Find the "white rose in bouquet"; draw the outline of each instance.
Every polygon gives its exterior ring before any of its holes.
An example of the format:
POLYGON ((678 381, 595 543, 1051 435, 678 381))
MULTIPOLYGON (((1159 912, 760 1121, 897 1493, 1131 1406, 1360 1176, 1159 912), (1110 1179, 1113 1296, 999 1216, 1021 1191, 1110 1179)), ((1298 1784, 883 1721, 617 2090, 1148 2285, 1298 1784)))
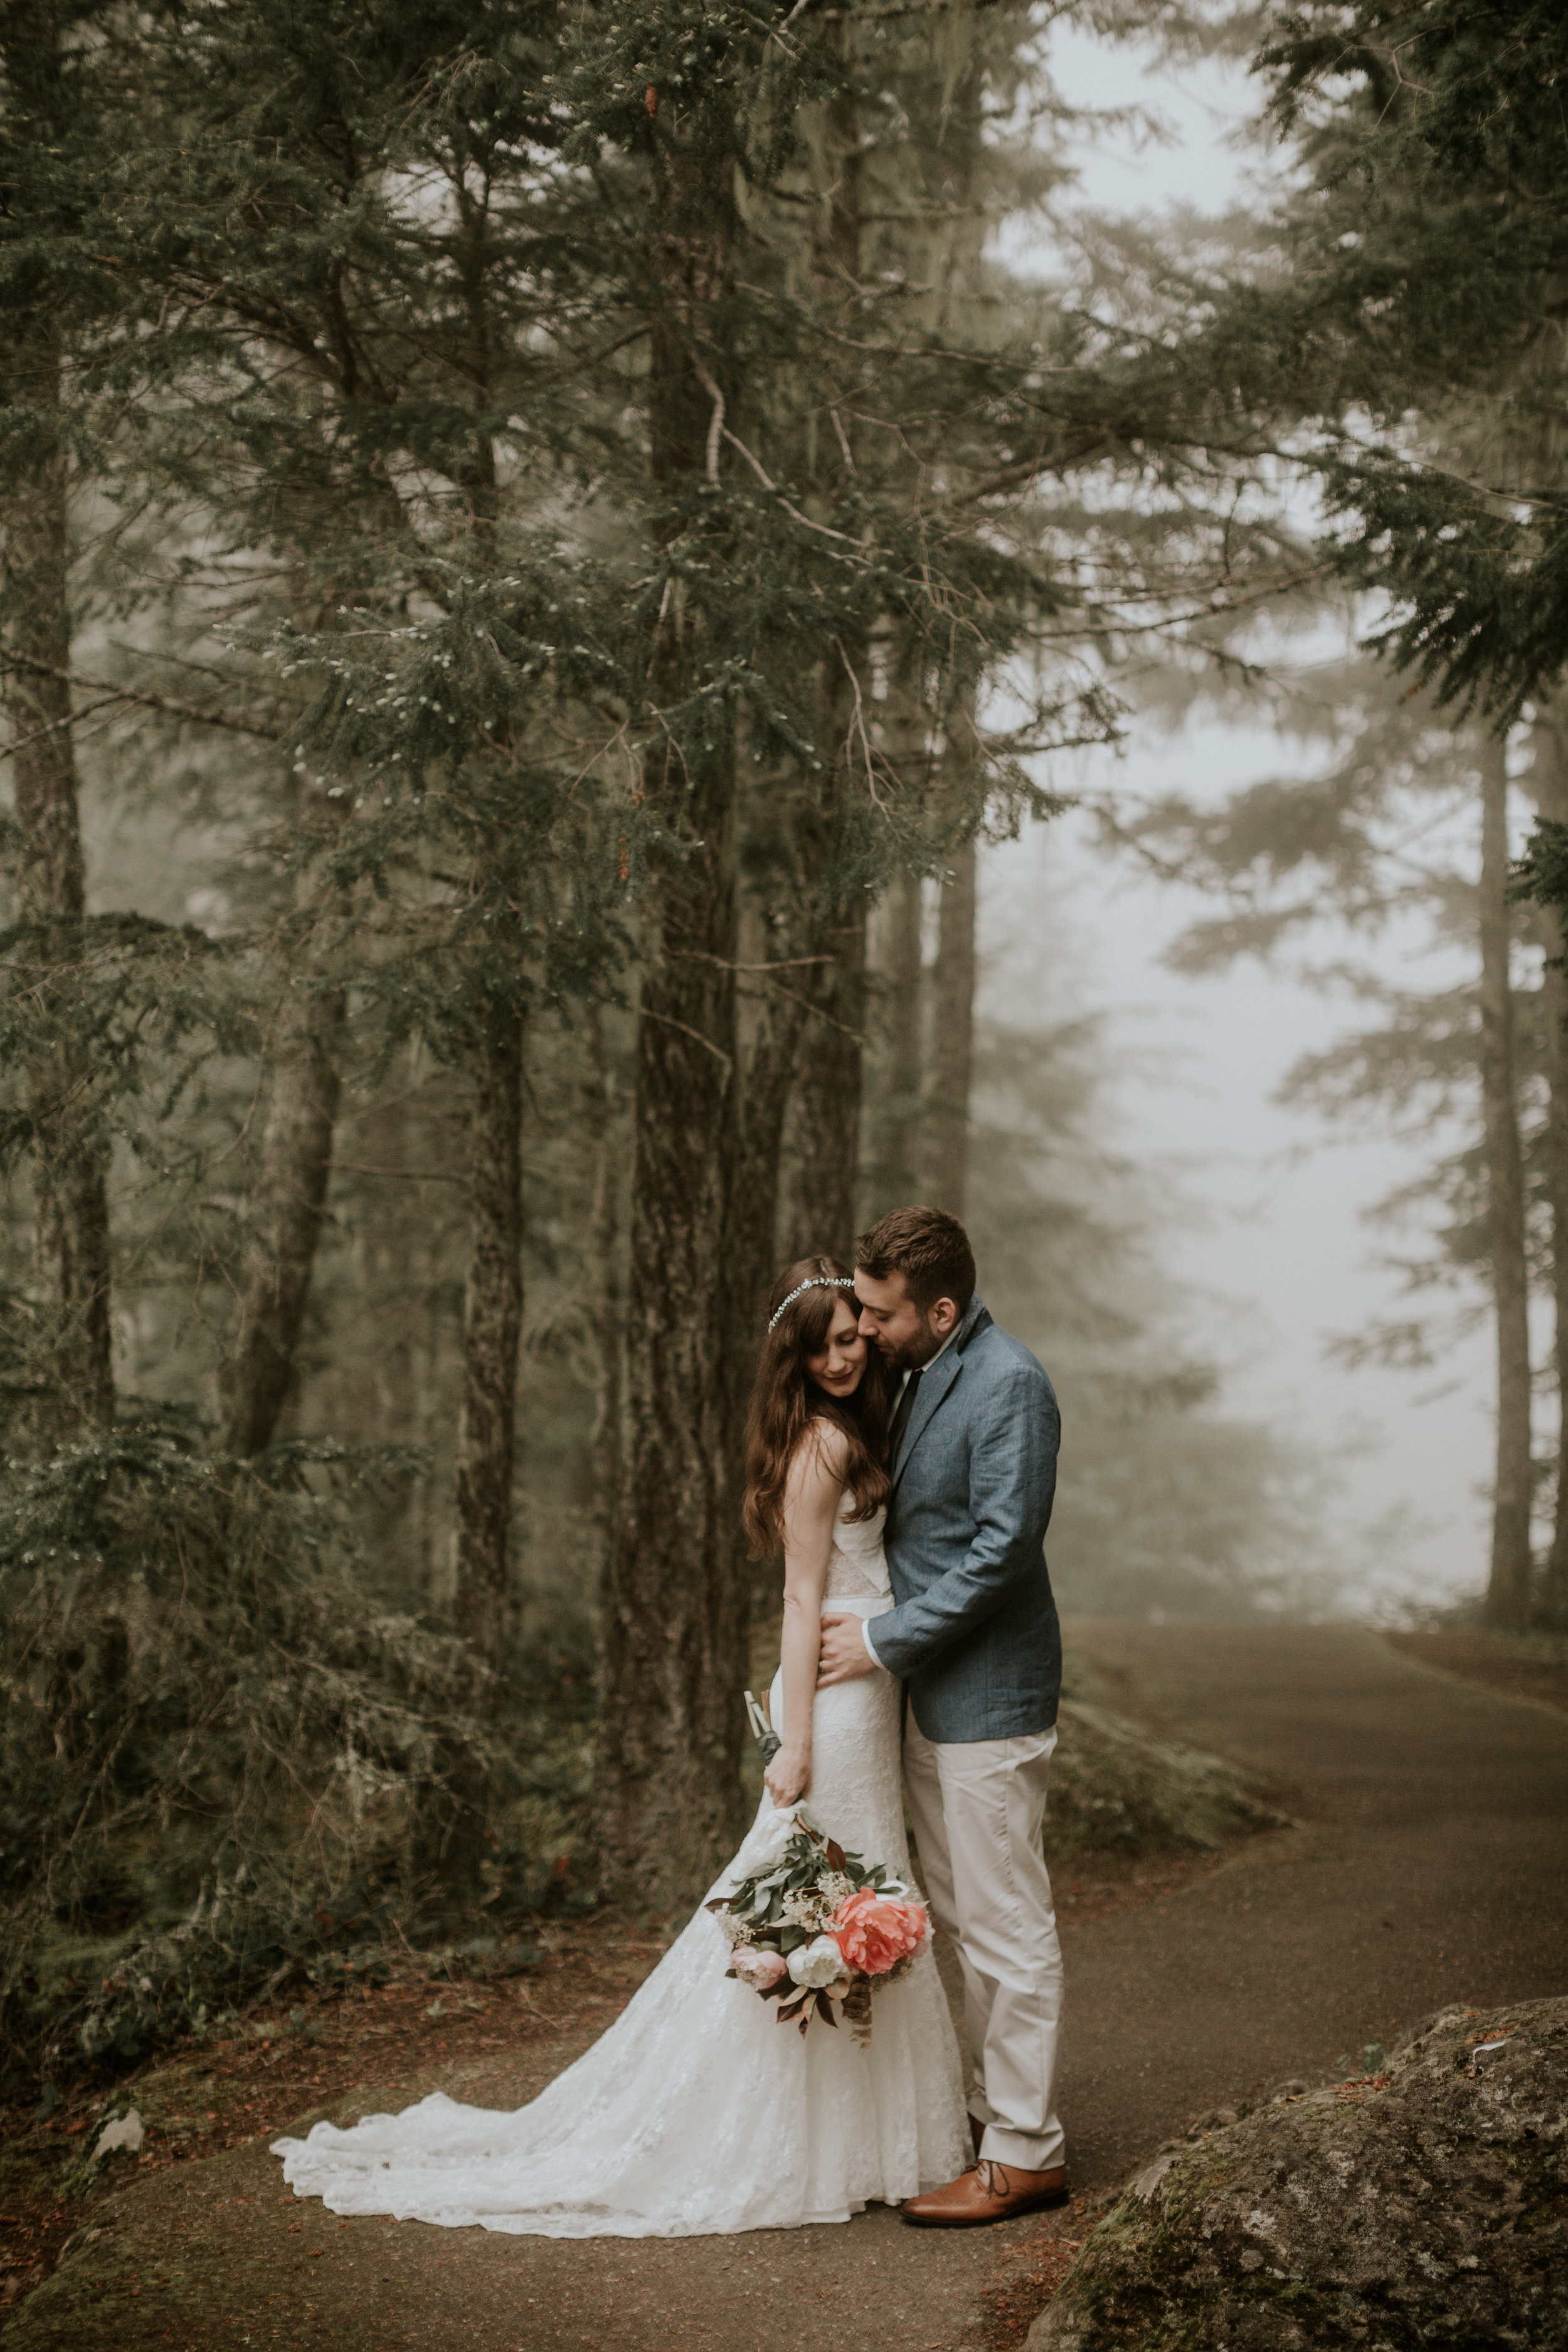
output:
POLYGON ((798 1948, 789 1955, 787 1964, 790 1976, 795 1983, 809 1990, 824 1990, 845 1976, 845 1963, 839 1947, 831 1937, 823 1935, 798 1948))

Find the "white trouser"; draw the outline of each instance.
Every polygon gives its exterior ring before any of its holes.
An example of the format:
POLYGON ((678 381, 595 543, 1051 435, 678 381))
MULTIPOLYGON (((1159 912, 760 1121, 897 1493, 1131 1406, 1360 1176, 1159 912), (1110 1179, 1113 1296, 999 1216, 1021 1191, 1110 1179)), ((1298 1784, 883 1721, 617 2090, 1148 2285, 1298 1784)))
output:
POLYGON ((1029 2170, 1047 2170, 1064 2162, 1064 2136, 1056 2113, 1055 2088, 1062 1997, 1062 1966, 1050 1884, 1041 1845, 1047 1777, 1057 1730, 1003 1739, 933 1744, 921 1732, 911 1708, 907 1715, 902 1757, 915 1835, 933 1919, 956 1946, 964 1982, 967 2032, 975 2074, 970 2111, 984 2126, 983 2157, 1029 2170))

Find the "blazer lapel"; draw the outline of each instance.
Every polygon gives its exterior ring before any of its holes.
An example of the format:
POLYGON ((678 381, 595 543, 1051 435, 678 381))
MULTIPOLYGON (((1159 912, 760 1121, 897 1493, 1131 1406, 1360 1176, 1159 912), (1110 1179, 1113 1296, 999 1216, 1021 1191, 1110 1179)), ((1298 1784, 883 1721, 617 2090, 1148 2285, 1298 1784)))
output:
POLYGON ((992 1320, 977 1294, 971 1303, 952 1341, 931 1366, 925 1370, 892 1473, 892 1485, 897 1486, 921 1437, 962 1370, 963 1354, 977 1330, 992 1320))
POLYGON ((962 1361, 956 1345, 949 1347, 936 1363, 923 1371, 921 1385, 903 1435, 903 1441, 893 1471, 893 1485, 897 1486, 921 1436, 962 1370, 962 1361))

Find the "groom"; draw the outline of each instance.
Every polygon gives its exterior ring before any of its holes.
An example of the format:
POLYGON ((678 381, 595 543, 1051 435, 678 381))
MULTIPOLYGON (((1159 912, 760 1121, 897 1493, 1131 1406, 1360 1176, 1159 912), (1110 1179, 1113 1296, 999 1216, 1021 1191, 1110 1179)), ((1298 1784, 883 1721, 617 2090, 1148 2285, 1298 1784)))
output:
POLYGON ((904 1772, 931 1908, 961 1958, 975 2082, 971 2103, 978 2161, 950 2185, 905 2201, 903 2218, 924 2226, 975 2226, 1061 2201, 1066 2193, 1063 2136, 1054 2106, 1062 1974, 1050 1885, 1040 1842, 1060 1682, 1060 1636, 1042 1544, 1054 1494, 1060 1418, 1050 1381, 1034 1356, 997 1327, 976 1295, 973 1252, 959 1222, 937 1209, 915 1206, 889 1212, 858 1244, 855 1284, 862 1332, 904 1378, 890 1431, 893 1486, 885 1539, 896 1606, 868 1622, 853 1616, 824 1619, 819 1685, 885 1669, 907 1683, 904 1772))

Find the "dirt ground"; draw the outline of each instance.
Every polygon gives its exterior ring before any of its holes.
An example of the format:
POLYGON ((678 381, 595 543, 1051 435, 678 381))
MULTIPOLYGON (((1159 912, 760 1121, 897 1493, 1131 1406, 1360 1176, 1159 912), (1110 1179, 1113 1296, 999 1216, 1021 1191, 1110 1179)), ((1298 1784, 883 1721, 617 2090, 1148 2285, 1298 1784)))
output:
POLYGON ((282 2128, 407 2103, 437 2086, 485 2105, 530 2098, 601 2031, 664 1948, 657 1931, 611 1920, 550 1930, 527 1972, 498 1983, 453 1986, 406 1979, 256 2021, 273 2030, 174 2054, 130 2085, 150 2133, 144 2151, 86 2200, 63 2185, 86 2140, 87 2114, 68 2105, 43 2124, 13 2120, 0 2177, 16 2288, 5 2352, 175 2347, 177 2352, 421 2352, 435 2346, 510 2352, 752 2352, 833 2334, 891 2331, 907 2352, 1015 2352, 1115 2180, 1205 2109, 1293 2077, 1352 2073, 1404 2024, 1449 2000, 1495 2001, 1568 1990, 1568 1719, 1346 1627, 1166 1625, 1084 1621, 1069 1634, 1127 1714, 1243 1764, 1298 1825, 1193 1865, 1064 1872, 1058 1886, 1070 1991, 1063 2098, 1077 2198, 1073 2210, 982 2232, 921 2232, 877 2210, 845 2226, 731 2239, 568 2242, 332 2216, 286 2191, 266 2143, 282 2128), (58 2201, 39 2203, 37 2153, 58 2146, 58 2201))

